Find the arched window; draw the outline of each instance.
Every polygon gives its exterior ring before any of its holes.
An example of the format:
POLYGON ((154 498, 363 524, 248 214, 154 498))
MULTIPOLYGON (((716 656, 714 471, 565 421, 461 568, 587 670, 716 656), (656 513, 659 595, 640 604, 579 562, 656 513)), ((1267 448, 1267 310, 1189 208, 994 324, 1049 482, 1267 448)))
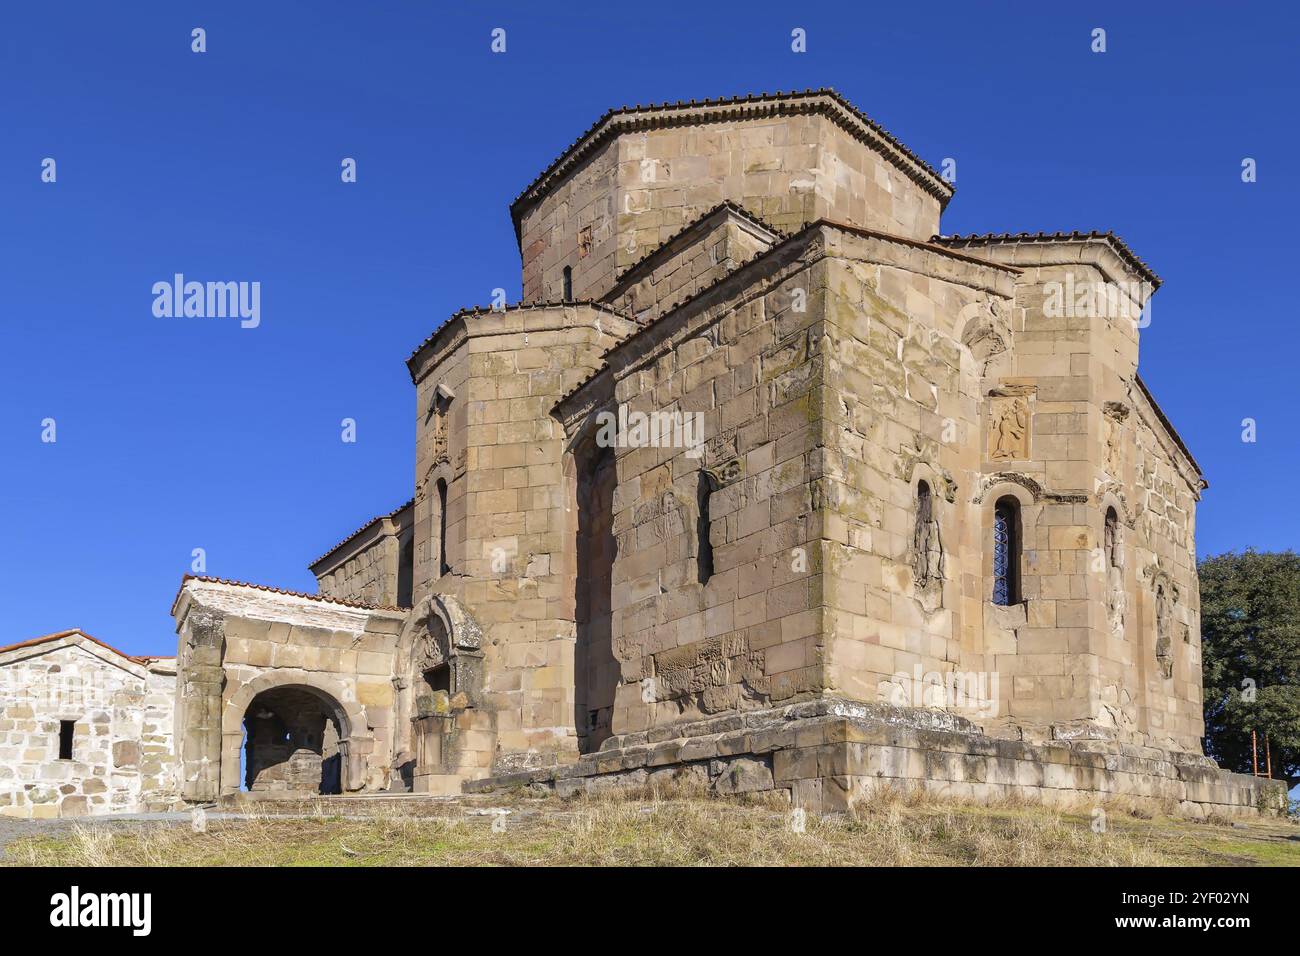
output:
POLYGON ((1005 496, 995 503, 992 541, 993 547, 993 583, 992 600, 995 605, 1009 606, 1021 602, 1019 575, 1021 553, 1020 530, 1020 512, 1018 500, 1012 496, 1005 496))
POLYGON ((1115 508, 1109 507, 1105 514, 1104 537, 1104 550, 1107 569, 1120 567, 1118 520, 1115 508))
POLYGON ((448 574, 451 568, 447 559, 447 518, 448 488, 446 480, 441 478, 436 482, 439 504, 439 577, 448 574))
POLYGON ((572 274, 572 267, 566 265, 562 271, 562 299, 566 302, 572 301, 573 297, 572 274))

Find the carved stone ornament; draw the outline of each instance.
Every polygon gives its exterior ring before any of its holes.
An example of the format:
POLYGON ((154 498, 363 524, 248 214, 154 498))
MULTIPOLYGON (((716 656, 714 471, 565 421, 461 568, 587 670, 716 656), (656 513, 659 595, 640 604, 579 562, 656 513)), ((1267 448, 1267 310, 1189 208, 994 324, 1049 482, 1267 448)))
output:
POLYGON ((1020 461, 1029 459, 1029 428, 1030 416, 1028 399, 1022 395, 995 396, 990 403, 988 446, 988 458, 992 461, 1020 461))

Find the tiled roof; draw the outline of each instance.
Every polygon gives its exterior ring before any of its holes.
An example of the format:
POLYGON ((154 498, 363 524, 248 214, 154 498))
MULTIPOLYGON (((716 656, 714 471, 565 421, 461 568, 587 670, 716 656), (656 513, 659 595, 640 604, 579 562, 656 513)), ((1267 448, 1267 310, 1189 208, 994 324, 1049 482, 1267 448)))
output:
POLYGON ((519 302, 507 305, 501 308, 486 307, 477 305, 460 309, 437 326, 413 351, 406 360, 409 371, 416 357, 429 345, 434 341, 441 331, 457 319, 485 315, 500 315, 509 312, 586 306, 634 323, 633 318, 600 301, 585 299, 581 300, 537 302, 519 302))
POLYGON ((546 191, 550 181, 570 165, 579 161, 616 133, 678 125, 689 125, 730 119, 820 112, 838 120, 841 126, 864 141, 875 135, 911 164, 897 163, 919 185, 945 203, 953 193, 953 186, 889 132, 830 87, 797 91, 755 94, 739 97, 681 101, 620 107, 609 110, 571 144, 511 202, 511 213, 518 232, 525 201, 546 191), (706 110, 702 114, 691 110, 706 110))
POLYGON ((49 634, 8 645, 0 648, 0 653, 3 653, 77 635, 121 657, 130 661, 143 664, 150 661, 168 659, 154 655, 146 655, 138 656, 130 655, 90 635, 78 628, 74 628, 49 634))
POLYGON ((200 575, 185 574, 172 606, 173 613, 187 583, 192 581, 253 589, 276 594, 335 604, 365 610, 375 610, 405 612, 410 608, 403 608, 369 604, 361 602, 315 594, 288 590, 275 587, 200 575))
POLYGON ((309 569, 320 562, 379 521, 392 518, 413 505, 415 498, 411 499, 389 512, 372 518, 329 549, 308 565, 309 569))
POLYGON ((941 244, 951 244, 964 246, 994 243, 1042 243, 1105 240, 1117 254, 1157 289, 1163 281, 1121 238, 1112 232, 1088 232, 1072 231, 1055 233, 1037 232, 972 234, 968 235, 934 236, 931 241, 941 244))

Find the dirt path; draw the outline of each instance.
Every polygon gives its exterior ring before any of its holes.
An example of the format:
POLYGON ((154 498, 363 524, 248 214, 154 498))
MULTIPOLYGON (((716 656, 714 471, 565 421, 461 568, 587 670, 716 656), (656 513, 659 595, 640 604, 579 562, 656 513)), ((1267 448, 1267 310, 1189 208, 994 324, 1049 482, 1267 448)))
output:
POLYGON ((65 833, 75 826, 118 826, 127 827, 159 822, 187 822, 190 816, 187 812, 127 814, 110 816, 43 819, 31 819, 0 816, 0 859, 4 858, 6 846, 15 840, 38 835, 65 833))

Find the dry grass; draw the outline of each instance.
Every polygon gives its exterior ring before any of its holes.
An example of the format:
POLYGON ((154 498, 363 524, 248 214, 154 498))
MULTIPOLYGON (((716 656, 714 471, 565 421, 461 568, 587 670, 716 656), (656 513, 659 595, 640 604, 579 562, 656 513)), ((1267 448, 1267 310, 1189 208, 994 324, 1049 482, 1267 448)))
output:
POLYGON ((1027 804, 972 805, 886 791, 839 817, 807 816, 803 832, 795 832, 790 811, 765 801, 718 800, 684 793, 586 798, 569 802, 518 796, 497 805, 512 807, 503 830, 491 826, 495 814, 453 803, 421 808, 419 817, 402 811, 400 804, 377 808, 367 820, 339 818, 325 802, 307 819, 260 814, 245 820, 214 820, 198 835, 186 825, 117 826, 83 825, 66 834, 19 840, 8 846, 7 865, 271 866, 288 865, 365 866, 564 865, 587 866, 961 865, 980 866, 1070 865, 1113 866, 1300 864, 1297 828, 1283 820, 1244 828, 1128 815, 1119 807, 1109 807, 1106 833, 1093 832, 1090 813, 1065 813, 1027 804))

